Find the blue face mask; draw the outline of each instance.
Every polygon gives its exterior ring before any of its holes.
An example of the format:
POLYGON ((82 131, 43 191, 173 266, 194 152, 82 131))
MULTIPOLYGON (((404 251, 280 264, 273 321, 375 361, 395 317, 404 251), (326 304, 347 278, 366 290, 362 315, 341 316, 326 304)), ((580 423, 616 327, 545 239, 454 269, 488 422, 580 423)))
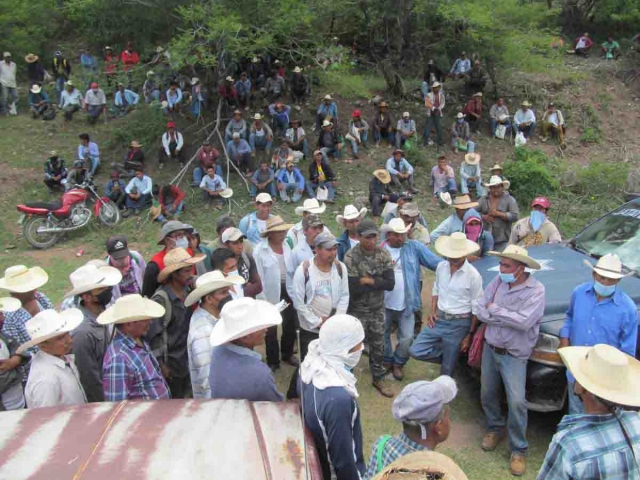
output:
POLYGON ((615 293, 616 285, 610 285, 608 286, 594 280, 594 289, 597 294, 602 297, 607 297, 611 296, 615 293))
POLYGON ((540 229, 546 218, 546 214, 542 212, 537 210, 532 210, 530 214, 530 222, 533 229, 533 230, 537 232, 540 229))
POLYGON ((515 274, 511 273, 508 274, 500 272, 499 275, 502 282, 509 284, 514 283, 516 280, 515 274))

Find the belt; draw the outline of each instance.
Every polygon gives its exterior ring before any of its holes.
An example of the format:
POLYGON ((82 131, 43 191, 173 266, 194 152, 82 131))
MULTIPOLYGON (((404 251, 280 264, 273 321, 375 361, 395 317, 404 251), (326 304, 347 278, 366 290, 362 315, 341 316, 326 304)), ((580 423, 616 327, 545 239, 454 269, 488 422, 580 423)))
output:
POLYGON ((487 342, 484 343, 497 354, 500 355, 508 355, 512 356, 506 348, 496 347, 492 345, 487 342))
POLYGON ((449 314, 439 309, 437 309, 437 313, 438 317, 447 320, 458 320, 467 319, 471 318, 472 314, 473 313, 469 312, 461 314, 449 314))

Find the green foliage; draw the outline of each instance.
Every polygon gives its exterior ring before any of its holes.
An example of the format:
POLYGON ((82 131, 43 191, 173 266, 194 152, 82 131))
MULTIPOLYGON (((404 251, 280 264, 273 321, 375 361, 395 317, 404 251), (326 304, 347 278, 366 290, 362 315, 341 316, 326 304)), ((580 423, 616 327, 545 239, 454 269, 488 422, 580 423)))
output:
POLYGON ((354 98, 370 98, 385 88, 385 84, 384 79, 379 76, 368 74, 359 74, 350 72, 349 66, 343 65, 331 69, 320 75, 320 82, 326 90, 345 97, 354 98))
POLYGON ((137 140, 145 146, 149 146, 155 143, 165 130, 167 119, 158 103, 155 102, 149 105, 143 104, 138 106, 138 108, 127 116, 124 122, 118 122, 116 127, 112 129, 112 136, 109 142, 109 148, 114 149, 122 149, 127 147, 132 140, 137 140))
POLYGON ((559 190, 560 184, 554 173, 557 175, 560 171, 560 167, 557 161, 548 157, 541 150, 532 150, 521 148, 515 151, 515 161, 506 163, 504 167, 504 175, 511 183, 510 189, 522 205, 528 205, 531 200, 537 196, 550 196, 559 190))
POLYGON ((585 167, 577 167, 576 178, 576 183, 569 189, 574 193, 580 195, 587 195, 593 199, 619 196, 621 197, 626 185, 629 172, 629 165, 625 163, 619 163, 593 162, 585 167))
POLYGON ((580 112, 580 118, 582 126, 582 133, 580 139, 583 143, 599 143, 604 135, 601 126, 601 121, 599 113, 594 108, 592 105, 582 105, 580 112))

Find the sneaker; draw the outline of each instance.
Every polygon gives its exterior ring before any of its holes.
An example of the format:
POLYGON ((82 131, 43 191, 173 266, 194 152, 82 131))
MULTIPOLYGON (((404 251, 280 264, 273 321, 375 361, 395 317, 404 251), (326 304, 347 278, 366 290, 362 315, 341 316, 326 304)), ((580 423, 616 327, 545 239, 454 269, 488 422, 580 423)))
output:
POLYGON ((491 451, 495 450, 500 441, 504 438, 505 434, 504 430, 499 432, 489 432, 484 436, 481 444, 481 448, 485 451, 491 451))
POLYGON ((403 373, 403 366, 399 365, 393 365, 392 373, 394 378, 399 381, 402 381, 404 376, 403 373))
POLYGON ((517 453, 512 453, 510 460, 510 468, 512 476, 522 476, 526 471, 526 459, 524 455, 517 453))
POLYGON ((542 138, 541 136, 541 140, 543 143, 547 142, 548 138, 544 136, 542 138))
POLYGON ((371 385, 383 396, 387 398, 393 398, 395 395, 395 393, 391 387, 386 381, 381 379, 382 380, 374 380, 371 385))

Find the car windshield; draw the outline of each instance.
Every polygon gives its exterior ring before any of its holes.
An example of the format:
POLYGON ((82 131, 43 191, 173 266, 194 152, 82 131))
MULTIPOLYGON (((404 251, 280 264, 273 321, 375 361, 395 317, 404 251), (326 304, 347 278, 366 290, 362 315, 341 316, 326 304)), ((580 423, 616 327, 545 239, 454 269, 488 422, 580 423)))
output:
POLYGON ((624 205, 589 226, 576 236, 574 240, 575 247, 596 258, 600 257, 608 253, 614 253, 618 255, 622 262, 628 269, 640 271, 640 201, 624 205))

